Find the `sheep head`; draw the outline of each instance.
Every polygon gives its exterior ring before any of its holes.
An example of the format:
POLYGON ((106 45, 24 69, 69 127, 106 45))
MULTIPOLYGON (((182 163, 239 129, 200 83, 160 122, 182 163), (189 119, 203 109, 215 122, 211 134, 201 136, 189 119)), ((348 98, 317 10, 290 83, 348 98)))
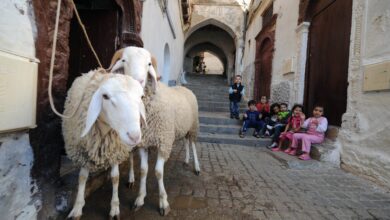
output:
POLYGON ((152 89, 154 93, 157 83, 156 65, 156 61, 154 57, 145 49, 138 47, 126 47, 115 52, 115 53, 112 59, 111 64, 108 70, 112 72, 122 72, 127 75, 131 76, 135 79, 140 82, 143 88, 145 88, 149 75, 152 81, 152 89))
POLYGON ((82 137, 87 134, 98 119, 103 123, 116 131, 123 143, 127 144, 128 146, 133 147, 141 142, 141 124, 142 122, 146 123, 145 114, 145 108, 143 102, 142 103, 143 90, 142 86, 134 79, 130 76, 118 74, 109 74, 108 77, 99 87, 94 93, 90 102, 87 114, 85 128, 81 136, 82 137))

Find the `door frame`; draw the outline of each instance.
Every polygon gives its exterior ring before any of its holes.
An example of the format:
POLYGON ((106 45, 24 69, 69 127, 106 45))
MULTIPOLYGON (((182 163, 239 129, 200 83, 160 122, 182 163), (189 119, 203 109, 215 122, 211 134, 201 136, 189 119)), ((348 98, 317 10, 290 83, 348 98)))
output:
MULTIPOLYGON (((275 33, 277 17, 277 14, 274 14, 271 19, 269 23, 261 29, 261 30, 255 38, 256 40, 256 52, 254 64, 255 66, 255 72, 253 93, 253 97, 256 101, 260 99, 262 94, 259 94, 259 76, 261 73, 261 67, 260 67, 262 55, 260 50, 261 50, 263 44, 266 40, 270 40, 272 47, 272 57, 270 62, 271 62, 270 84, 273 84, 272 83, 272 64, 275 48, 275 33)), ((269 95, 265 94, 269 100, 271 92, 271 91, 269 91, 269 95)), ((271 89, 271 85, 270 86, 271 89)))

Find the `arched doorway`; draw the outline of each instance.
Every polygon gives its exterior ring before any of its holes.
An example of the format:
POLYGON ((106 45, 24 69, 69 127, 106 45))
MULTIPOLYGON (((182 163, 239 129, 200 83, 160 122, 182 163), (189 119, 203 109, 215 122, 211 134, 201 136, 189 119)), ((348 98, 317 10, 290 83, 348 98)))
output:
POLYGON ((170 52, 168 44, 165 44, 164 51, 164 61, 163 72, 162 81, 167 84, 169 83, 170 71, 170 52))
POLYGON ((272 42, 269 38, 266 38, 261 44, 260 48, 259 57, 255 62, 256 62, 255 66, 256 70, 255 81, 255 87, 256 87, 254 96, 256 100, 260 100, 261 96, 265 96, 270 97, 271 79, 272 68, 273 50, 274 46, 272 42))
POLYGON ((327 0, 325 1, 318 1, 308 5, 306 16, 306 20, 311 22, 309 32, 307 71, 305 84, 305 103, 306 111, 310 112, 315 104, 322 104, 325 108, 325 114, 330 124, 340 126, 342 121, 342 116, 346 111, 347 99, 348 77, 349 53, 352 11, 352 0, 327 0))

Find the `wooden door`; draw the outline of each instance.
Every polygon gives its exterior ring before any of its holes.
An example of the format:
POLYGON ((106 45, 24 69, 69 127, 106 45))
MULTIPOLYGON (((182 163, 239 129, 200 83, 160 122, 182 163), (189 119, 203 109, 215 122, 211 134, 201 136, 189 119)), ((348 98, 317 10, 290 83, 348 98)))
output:
POLYGON ((261 44, 260 49, 259 56, 257 60, 256 61, 256 66, 255 85, 257 89, 254 91, 256 92, 255 97, 256 100, 260 100, 261 96, 265 96, 270 97, 271 77, 272 66, 273 50, 274 46, 272 42, 269 38, 265 38, 261 44))
POLYGON ((306 111, 310 114, 315 104, 322 104, 325 108, 325 115, 328 119, 330 124, 340 126, 342 117, 346 110, 348 79, 348 68, 351 24, 352 4, 352 0, 326 0, 311 7, 312 9, 312 17, 309 34, 308 57, 308 71, 306 75, 305 98, 306 111))
MULTIPOLYGON (((99 2, 105 2, 105 4, 97 9, 92 7, 88 8, 89 5, 82 5, 79 9, 80 16, 85 26, 92 44, 104 68, 109 66, 112 56, 118 47, 120 16, 120 10, 114 1, 108 0, 99 2)), ((96 68, 99 67, 97 62, 88 44, 77 20, 75 16, 71 19, 71 25, 69 41, 70 52, 69 67, 68 88, 70 87, 76 77, 83 73, 96 68)))

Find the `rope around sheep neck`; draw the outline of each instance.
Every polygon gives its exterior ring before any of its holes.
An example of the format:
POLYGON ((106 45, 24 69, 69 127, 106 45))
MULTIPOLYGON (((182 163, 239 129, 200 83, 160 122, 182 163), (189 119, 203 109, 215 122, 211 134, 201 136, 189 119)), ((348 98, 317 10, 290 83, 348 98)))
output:
MULTIPOLYGON (((57 38, 60 13, 61 4, 61 0, 58 0, 57 7, 55 25, 54 33, 53 38, 53 43, 51 57, 49 75, 48 93, 49 97, 49 102, 52 109, 55 114, 60 117, 68 119, 73 117, 78 109, 84 96, 84 94, 83 93, 82 98, 79 103, 76 107, 72 114, 71 114, 67 116, 60 113, 56 110, 53 99, 52 92, 52 87, 53 73, 55 57, 56 49, 57 38)), ((104 69, 91 43, 85 28, 80 18, 75 4, 73 0, 70 0, 71 3, 78 21, 82 29, 87 41, 89 46, 93 53, 100 67, 100 68, 104 69)))

